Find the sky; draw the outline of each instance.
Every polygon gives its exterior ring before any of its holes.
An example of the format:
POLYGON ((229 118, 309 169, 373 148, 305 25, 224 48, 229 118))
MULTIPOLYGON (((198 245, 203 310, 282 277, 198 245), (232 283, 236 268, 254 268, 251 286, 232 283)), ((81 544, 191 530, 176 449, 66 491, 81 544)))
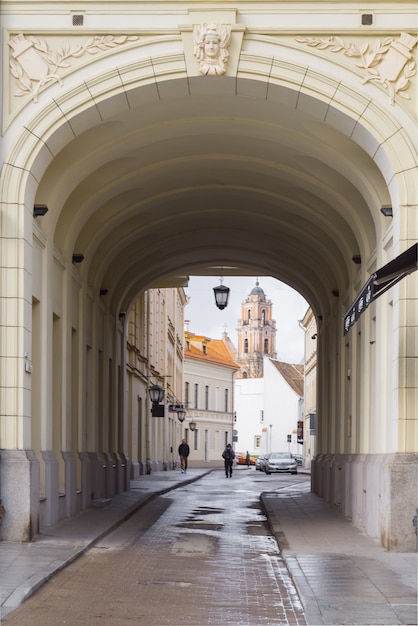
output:
MULTIPOLYGON (((241 317, 241 304, 248 296, 256 283, 257 277, 240 277, 224 276, 223 285, 230 288, 229 302, 226 309, 220 310, 216 307, 213 288, 220 284, 219 276, 207 277, 197 276, 190 276, 189 285, 185 290, 190 302, 186 305, 185 312, 186 328, 197 335, 204 335, 213 339, 222 339, 222 334, 225 330, 236 348, 238 321, 241 317)), ((267 299, 273 302, 273 318, 276 322, 276 351, 278 360, 296 364, 303 362, 304 352, 304 334, 297 321, 302 319, 309 306, 305 299, 295 290, 283 283, 271 277, 259 277, 259 285, 264 291, 267 299)))

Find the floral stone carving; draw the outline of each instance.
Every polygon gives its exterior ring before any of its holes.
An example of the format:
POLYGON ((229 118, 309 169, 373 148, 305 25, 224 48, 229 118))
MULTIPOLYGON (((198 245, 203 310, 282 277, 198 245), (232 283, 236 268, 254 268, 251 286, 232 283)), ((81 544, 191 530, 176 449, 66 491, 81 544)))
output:
POLYGON ((108 35, 91 37, 83 45, 66 44, 54 50, 50 50, 46 41, 33 36, 26 36, 20 34, 8 41, 11 49, 10 68, 11 73, 17 82, 18 90, 13 94, 17 97, 31 94, 33 102, 37 102, 40 89, 49 82, 55 81, 63 86, 63 81, 59 73, 71 66, 69 59, 79 58, 85 55, 94 55, 122 45, 128 42, 139 40, 138 36, 118 36, 108 35))
POLYGON ((196 25, 193 32, 194 44, 194 56, 198 59, 200 72, 205 75, 223 75, 226 71, 226 66, 229 56, 228 48, 230 43, 230 27, 220 24, 205 24, 196 25))
POLYGON ((382 85, 389 91, 390 105, 394 104, 396 95, 409 100, 411 96, 406 92, 410 85, 410 78, 416 74, 416 64, 412 57, 412 49, 416 46, 418 39, 406 33, 402 33, 397 41, 389 36, 382 42, 378 40, 372 45, 366 42, 359 48, 353 42, 346 43, 342 38, 333 36, 326 38, 295 38, 299 42, 323 51, 327 49, 334 53, 341 52, 346 56, 360 59, 356 66, 366 71, 368 76, 362 80, 362 84, 373 81, 382 85))

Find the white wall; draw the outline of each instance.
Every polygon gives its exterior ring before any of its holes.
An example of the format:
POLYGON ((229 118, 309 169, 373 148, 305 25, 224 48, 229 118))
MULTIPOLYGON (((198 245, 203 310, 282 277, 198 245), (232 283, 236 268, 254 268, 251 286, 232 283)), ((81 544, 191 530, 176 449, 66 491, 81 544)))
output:
POLYGON ((251 454, 261 454, 260 448, 255 448, 255 440, 256 436, 262 437, 262 429, 265 425, 262 420, 262 416, 264 408, 264 381, 262 377, 255 379, 236 379, 234 388, 236 417, 235 428, 238 432, 238 440, 234 445, 235 451, 244 453, 248 450, 251 454))

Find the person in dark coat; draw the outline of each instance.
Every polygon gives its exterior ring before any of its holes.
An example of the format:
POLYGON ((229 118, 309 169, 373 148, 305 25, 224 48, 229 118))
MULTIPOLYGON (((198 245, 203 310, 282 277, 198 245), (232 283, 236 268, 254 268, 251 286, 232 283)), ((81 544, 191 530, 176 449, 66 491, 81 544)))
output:
POLYGON ((188 457, 190 453, 190 449, 188 444, 184 438, 179 446, 178 451, 180 458, 181 468, 181 472, 184 473, 187 471, 188 463, 188 457))
POLYGON ((235 457, 235 453, 230 443, 228 443, 226 448, 225 449, 222 454, 223 459, 224 457, 224 461, 225 471, 226 477, 232 477, 233 461, 235 457))

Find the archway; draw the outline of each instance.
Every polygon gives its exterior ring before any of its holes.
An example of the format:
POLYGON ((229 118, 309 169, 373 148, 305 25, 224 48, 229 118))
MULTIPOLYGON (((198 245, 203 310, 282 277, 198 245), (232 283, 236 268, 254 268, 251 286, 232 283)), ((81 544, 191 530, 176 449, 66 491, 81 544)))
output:
MULTIPOLYGON (((61 424, 68 441, 82 438, 82 427, 72 432, 71 407, 78 406, 80 415, 86 412, 81 395, 88 376, 98 377, 101 390, 111 380, 109 395, 88 405, 96 414, 106 401, 122 419, 124 384, 120 371, 125 336, 118 325, 119 316, 130 309, 141 291, 152 287, 181 284, 186 275, 204 273, 214 264, 275 276, 297 289, 310 303, 319 322, 320 369, 318 411, 321 417, 321 450, 331 466, 336 455, 406 452, 405 440, 389 446, 387 433, 371 451, 369 435, 362 434, 364 416, 371 408, 371 422, 376 423, 381 406, 376 400, 377 388, 369 394, 366 383, 372 369, 387 372, 379 354, 367 352, 371 318, 380 317, 378 334, 386 335, 388 300, 373 307, 360 339, 346 345, 342 336, 342 313, 370 272, 398 249, 401 243, 388 235, 388 220, 379 212, 382 205, 392 204, 398 225, 404 221, 399 208, 407 202, 410 143, 396 120, 358 91, 356 109, 349 110, 350 91, 318 75, 310 88, 299 68, 286 85, 271 72, 255 82, 247 76, 179 78, 170 80, 171 62, 160 59, 160 77, 143 85, 140 79, 115 86, 112 71, 95 80, 95 95, 86 87, 76 104, 74 96, 81 88, 69 89, 27 123, 25 134, 16 141, 2 175, 4 204, 22 216, 22 225, 14 241, 34 263, 24 260, 18 268, 19 276, 31 276, 24 288, 22 311, 32 305, 39 335, 37 410, 41 423, 39 437, 52 447, 42 448, 46 454, 64 434, 58 428, 48 433, 48 424, 61 424), (97 356, 91 361, 90 350, 99 351, 94 328, 100 324, 111 339, 99 348, 113 357, 111 370, 106 368, 106 382, 97 356), (361 369, 364 388, 349 389, 346 380, 347 358, 357 372, 361 369), (356 441, 349 450, 345 412, 354 411, 356 441), (47 204, 50 212, 40 221, 32 221, 32 204, 47 204), (52 375, 55 389, 61 388, 58 396, 49 388, 52 375), (76 264, 74 255, 82 255, 82 265, 76 264), (384 135, 376 124, 384 119, 384 135), (406 163, 395 168, 395 159, 406 163)), ((5 448, 24 450, 31 446, 30 426, 25 424, 33 406, 22 390, 20 431, 5 426, 5 448)), ((318 488, 329 500, 333 484, 327 478, 319 479, 318 488)), ((23 323, 18 332, 24 345, 32 340, 23 323)), ((395 306, 403 308, 404 293, 395 306)), ((16 370, 23 356, 16 354, 16 370)), ((346 512, 355 507, 351 498, 346 512)), ((48 471, 54 472, 54 459, 48 471)))

